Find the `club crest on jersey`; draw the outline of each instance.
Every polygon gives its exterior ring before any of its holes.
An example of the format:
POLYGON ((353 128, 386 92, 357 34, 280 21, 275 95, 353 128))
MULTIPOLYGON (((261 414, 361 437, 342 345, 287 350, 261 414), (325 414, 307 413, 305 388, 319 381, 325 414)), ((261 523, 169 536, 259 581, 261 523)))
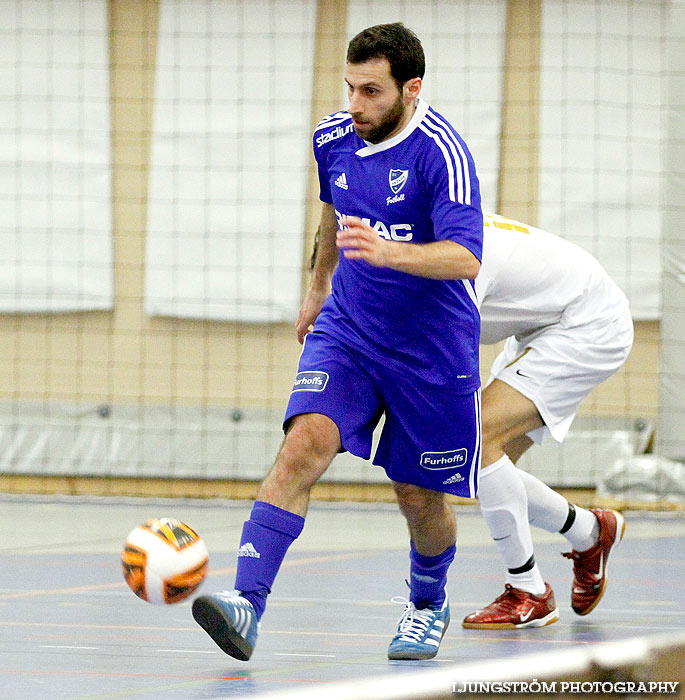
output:
POLYGON ((468 457, 468 451, 465 447, 460 449, 441 452, 425 452, 421 454, 420 465, 424 468, 430 470, 434 470, 457 469, 466 465, 468 457))
POLYGON ((293 387, 292 392, 301 391, 322 391, 325 389, 329 376, 326 372, 318 371, 304 371, 297 374, 293 387))
POLYGON ((393 194, 397 195, 401 191, 408 179, 408 170, 392 169, 389 172, 389 184, 393 194))

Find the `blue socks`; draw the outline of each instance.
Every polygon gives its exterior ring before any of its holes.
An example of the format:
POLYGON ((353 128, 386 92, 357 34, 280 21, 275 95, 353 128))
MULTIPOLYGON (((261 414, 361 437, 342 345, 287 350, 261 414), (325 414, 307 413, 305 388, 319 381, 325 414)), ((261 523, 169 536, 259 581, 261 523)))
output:
POLYGON ((239 548, 235 588, 254 606, 258 621, 263 614, 266 604, 266 600, 287 550, 292 543, 301 533, 305 521, 303 517, 262 501, 255 501, 248 521, 244 524, 239 548))
MULTIPOLYGON (((305 518, 262 501, 255 501, 249 520, 244 524, 240 543, 235 587, 254 607, 258 621, 262 617, 266 604, 266 600, 282 562, 289 547, 303 530, 305 518)), ((410 552, 410 599, 418 609, 443 605, 446 596, 445 589, 448 570, 456 554, 456 546, 452 545, 439 555, 431 557, 421 555, 415 548, 412 541, 410 552)))
POLYGON ((456 555, 456 545, 452 545, 439 555, 430 557, 422 555, 416 550, 412 540, 410 551, 410 601, 419 609, 429 607, 441 606, 445 599, 446 595, 445 589, 448 569, 456 555))

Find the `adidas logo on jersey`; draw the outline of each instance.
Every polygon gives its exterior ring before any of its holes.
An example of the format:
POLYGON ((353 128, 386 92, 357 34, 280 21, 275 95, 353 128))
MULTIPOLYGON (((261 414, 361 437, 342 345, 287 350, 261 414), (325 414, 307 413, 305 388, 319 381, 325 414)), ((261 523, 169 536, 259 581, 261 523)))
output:
POLYGON ((345 190, 348 190, 348 186, 347 182, 346 175, 344 172, 335 180, 334 184, 339 187, 345 190))
POLYGON ((257 552, 254 546, 251 542, 247 542, 240 547, 238 551, 238 557, 250 557, 259 559, 261 556, 259 552, 257 552))
POLYGON ((454 483, 458 483, 464 481, 464 477, 461 474, 457 473, 445 481, 443 481, 443 485, 453 484, 454 483))

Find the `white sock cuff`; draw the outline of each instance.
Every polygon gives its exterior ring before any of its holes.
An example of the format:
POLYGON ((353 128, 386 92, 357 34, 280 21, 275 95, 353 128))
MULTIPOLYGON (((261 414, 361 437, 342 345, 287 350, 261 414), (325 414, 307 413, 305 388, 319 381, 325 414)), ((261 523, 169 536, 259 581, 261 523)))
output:
POLYGON ((503 456, 491 464, 485 467, 481 467, 479 478, 480 480, 486 477, 490 476, 500 469, 509 465, 514 468, 514 465, 510 458, 505 454, 503 456))

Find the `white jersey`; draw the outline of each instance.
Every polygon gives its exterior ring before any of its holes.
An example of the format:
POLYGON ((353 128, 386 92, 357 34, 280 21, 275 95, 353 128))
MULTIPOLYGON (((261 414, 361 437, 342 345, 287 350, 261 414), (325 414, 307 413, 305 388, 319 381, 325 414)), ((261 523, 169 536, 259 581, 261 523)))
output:
POLYGON ((481 312, 481 344, 491 344, 514 335, 518 340, 543 328, 556 325, 562 328, 571 328, 613 319, 629 306, 626 297, 593 256, 582 248, 558 236, 501 216, 485 214, 482 267, 476 280, 476 292, 481 312))

